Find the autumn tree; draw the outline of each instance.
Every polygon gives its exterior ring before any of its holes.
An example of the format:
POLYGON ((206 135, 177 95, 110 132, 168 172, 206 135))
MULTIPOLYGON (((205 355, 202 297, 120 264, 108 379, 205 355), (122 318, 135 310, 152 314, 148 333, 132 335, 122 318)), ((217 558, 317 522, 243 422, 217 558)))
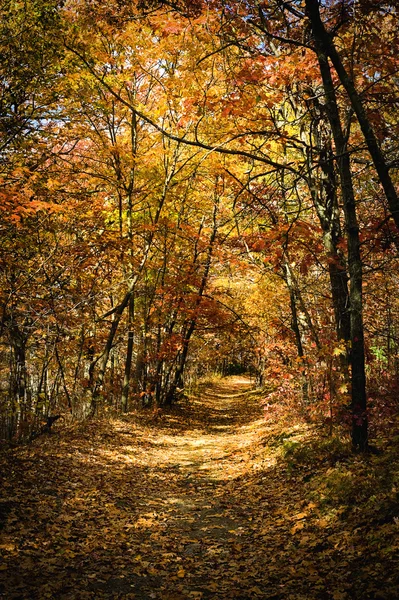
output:
POLYGON ((395 78, 396 48, 395 10, 390 4, 293 2, 142 2, 125 5, 71 2, 60 8, 44 2, 33 3, 25 28, 23 8, 4 6, 2 103, 4 132, 2 193, 4 238, 3 339, 6 350, 3 365, 4 412, 15 417, 10 432, 25 421, 30 428, 38 417, 65 408, 77 416, 92 415, 106 407, 126 411, 136 403, 165 405, 175 401, 187 381, 202 370, 195 367, 205 348, 213 348, 208 367, 228 370, 228 356, 257 373, 259 382, 280 376, 301 394, 303 409, 311 414, 316 406, 345 404, 350 370, 354 446, 362 451, 367 448, 366 363, 374 364, 384 338, 392 372, 396 367, 395 302, 385 306, 377 294, 379 276, 388 291, 395 285, 396 224, 395 189, 396 147, 392 133, 397 127, 395 78), (381 33, 384 56, 377 43, 376 26, 381 33), (376 317, 377 307, 384 306, 384 316, 376 317), (11 379, 4 373, 11 358, 11 379), (31 85, 26 72, 36 73, 31 85), (12 61, 19 52, 19 67, 12 61))

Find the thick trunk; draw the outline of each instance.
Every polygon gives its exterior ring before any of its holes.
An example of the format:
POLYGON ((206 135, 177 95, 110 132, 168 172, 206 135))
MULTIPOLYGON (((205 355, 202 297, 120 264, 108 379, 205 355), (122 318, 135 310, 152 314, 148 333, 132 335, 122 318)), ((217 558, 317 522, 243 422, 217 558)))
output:
POLYGON ((350 321, 348 279, 345 261, 338 248, 338 244, 341 238, 341 231, 336 189, 336 181, 331 143, 324 135, 321 141, 324 147, 320 147, 320 163, 322 175, 321 188, 321 203, 316 203, 316 208, 323 231, 323 241, 329 260, 329 274, 337 334, 338 340, 350 341, 350 321))

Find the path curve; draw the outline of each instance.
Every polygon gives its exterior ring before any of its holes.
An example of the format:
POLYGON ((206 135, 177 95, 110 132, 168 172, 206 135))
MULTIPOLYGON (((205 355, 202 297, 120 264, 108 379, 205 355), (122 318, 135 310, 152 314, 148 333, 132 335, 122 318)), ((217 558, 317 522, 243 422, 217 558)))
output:
MULTIPOLYGON (((167 411, 139 411, 114 420, 106 419, 72 427, 60 426, 53 435, 40 437, 29 446, 13 449, 0 458, 0 473, 4 474, 0 497, 0 598, 7 600, 375 600, 381 597, 367 593, 371 581, 364 578, 364 557, 352 550, 355 533, 346 530, 335 513, 327 514, 312 501, 306 482, 326 468, 319 462, 297 474, 284 459, 284 444, 303 442, 307 428, 291 422, 290 412, 282 420, 280 404, 272 405, 272 418, 265 419, 262 396, 248 379, 236 377, 218 381, 200 391, 197 398, 185 401, 167 411)), ((387 600, 398 598, 387 590, 381 598, 387 600)), ((376 580, 375 589, 384 587, 376 580)))
POLYGON ((256 598, 256 575, 247 574, 249 564, 244 554, 243 539, 248 545, 248 518, 243 507, 229 504, 229 492, 248 468, 248 453, 259 436, 258 426, 263 423, 261 406, 252 381, 242 377, 232 377, 216 382, 202 390, 198 398, 174 407, 167 413, 157 411, 90 425, 88 430, 78 428, 40 440, 13 455, 12 476, 6 482, 6 503, 8 514, 4 544, 6 563, 0 570, 0 596, 11 600, 56 598, 61 600, 114 598, 174 600, 220 598, 256 598), (238 567, 237 557, 243 565, 238 567), (18 490, 17 497, 11 490, 18 490))

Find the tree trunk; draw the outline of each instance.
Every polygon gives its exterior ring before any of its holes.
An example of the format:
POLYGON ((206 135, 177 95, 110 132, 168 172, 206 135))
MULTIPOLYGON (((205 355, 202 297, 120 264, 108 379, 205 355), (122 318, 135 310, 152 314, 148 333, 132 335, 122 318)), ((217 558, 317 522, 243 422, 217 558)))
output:
MULTIPOLYGON (((212 261, 214 246, 218 229, 217 220, 219 205, 219 199, 216 195, 213 211, 213 217, 212 230, 209 241, 207 251, 207 256, 205 265, 198 291, 194 312, 194 316, 187 325, 187 328, 183 334, 183 345, 175 375, 167 393, 165 400, 165 405, 171 405, 176 397, 176 393, 178 388, 183 385, 183 375, 187 359, 190 340, 197 324, 198 312, 205 290, 207 284, 212 261)), ((214 187, 217 188, 217 180, 214 187)))
POLYGON ((128 328, 128 339, 125 366, 123 385, 121 399, 121 407, 123 413, 128 411, 129 398, 129 394, 131 378, 131 372, 134 342, 134 330, 133 326, 134 310, 134 298, 132 294, 129 301, 128 328))
MULTIPOLYGON (((312 127, 313 141, 311 147, 316 149, 321 173, 317 180, 313 175, 314 165, 313 154, 309 150, 309 169, 310 187, 313 201, 323 232, 323 242, 329 262, 328 267, 337 336, 338 341, 343 340, 348 348, 350 340, 350 308, 347 267, 344 257, 338 248, 338 244, 341 239, 341 231, 340 218, 337 195, 337 185, 331 136, 331 130, 325 122, 329 120, 323 114, 324 108, 315 96, 310 107, 314 123, 312 127)), ((349 356, 342 355, 344 360, 343 367, 347 372, 349 356)))
POLYGON ((354 82, 346 70, 334 44, 332 37, 325 27, 321 19, 318 0, 306 0, 306 14, 310 21, 318 55, 323 54, 325 58, 330 57, 332 63, 336 71, 341 82, 347 93, 363 134, 366 143, 386 196, 390 211, 396 225, 399 230, 399 198, 394 185, 390 176, 389 169, 369 119, 364 108, 362 101, 355 87, 354 82))
POLYGON ((348 253, 348 264, 350 280, 350 288, 349 292, 350 302, 351 353, 352 412, 352 441, 354 449, 366 451, 368 443, 368 433, 366 387, 362 295, 362 262, 360 251, 359 228, 357 218, 349 154, 347 153, 346 142, 340 118, 336 96, 327 56, 316 40, 318 58, 326 99, 326 109, 333 135, 336 148, 338 169, 340 180, 342 197, 344 208, 348 253))
MULTIPOLYGON (((290 267, 287 260, 285 266, 285 280, 290 296, 291 320, 291 327, 295 336, 298 358, 301 359, 303 369, 305 367, 306 361, 302 340, 302 337, 299 324, 298 313, 298 302, 297 295, 290 267)), ((309 404, 309 384, 307 372, 302 372, 302 397, 304 405, 309 404)))

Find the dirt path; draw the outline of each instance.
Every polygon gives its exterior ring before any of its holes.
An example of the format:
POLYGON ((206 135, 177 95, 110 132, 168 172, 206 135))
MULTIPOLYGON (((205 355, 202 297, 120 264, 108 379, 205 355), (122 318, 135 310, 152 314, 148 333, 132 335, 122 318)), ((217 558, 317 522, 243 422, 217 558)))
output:
POLYGON ((0 567, 2 598, 159 598, 167 600, 186 598, 253 598, 259 590, 249 591, 258 581, 248 575, 249 564, 245 562, 243 540, 247 538, 249 518, 244 507, 228 505, 228 491, 247 466, 247 454, 259 435, 255 422, 262 418, 259 403, 251 394, 250 380, 235 377, 204 390, 201 399, 182 409, 178 408, 167 415, 155 414, 145 423, 128 419, 113 421, 108 430, 95 424, 89 431, 64 433, 36 441, 32 446, 15 452, 8 466, 4 495, 1 503, 4 527, 1 547, 5 560, 0 567), (242 579, 247 592, 238 593, 242 579), (243 568, 235 561, 244 559, 243 568))
POLYGON ((362 581, 363 556, 356 550, 351 532, 333 529, 336 516, 325 518, 305 495, 303 482, 309 475, 298 478, 284 467, 278 445, 285 436, 295 436, 294 427, 287 433, 266 422, 256 393, 248 380, 236 377, 224 380, 204 390, 198 400, 178 406, 167 413, 148 413, 111 421, 94 422, 80 430, 59 428, 59 433, 37 440, 30 446, 8 452, 2 462, 4 480, 0 502, 1 553, 0 574, 0 598, 15 600, 135 599, 140 600, 252 600, 336 600, 390 598, 376 595, 382 584, 376 579, 375 592, 366 593, 356 582, 357 592, 353 593, 354 577, 362 581))

